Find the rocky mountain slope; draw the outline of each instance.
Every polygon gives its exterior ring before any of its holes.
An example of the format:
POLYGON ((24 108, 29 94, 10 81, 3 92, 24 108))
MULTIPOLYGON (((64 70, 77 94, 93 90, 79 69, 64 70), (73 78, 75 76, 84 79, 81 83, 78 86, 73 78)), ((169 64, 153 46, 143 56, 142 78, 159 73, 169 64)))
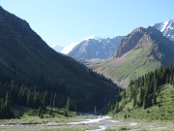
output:
POLYGON ((103 38, 91 38, 83 41, 75 46, 68 54, 70 56, 76 59, 84 60, 101 59, 106 59, 112 56, 113 56, 114 53, 116 49, 120 43, 123 37, 119 36, 118 37, 102 39, 103 38))
POLYGON ((165 65, 172 64, 174 63, 174 42, 163 36, 161 32, 157 30, 153 27, 143 28, 141 27, 134 30, 123 39, 120 45, 116 50, 114 58, 110 59, 105 62, 92 65, 92 68, 109 78, 118 83, 123 87, 127 87, 130 81, 135 79, 143 75, 148 72, 160 67, 161 65, 165 65))

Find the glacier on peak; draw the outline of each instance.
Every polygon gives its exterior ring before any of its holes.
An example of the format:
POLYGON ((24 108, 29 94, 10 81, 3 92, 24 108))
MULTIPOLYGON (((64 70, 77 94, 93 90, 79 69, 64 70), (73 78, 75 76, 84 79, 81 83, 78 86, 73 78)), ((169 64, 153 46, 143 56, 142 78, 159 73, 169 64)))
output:
POLYGON ((163 35, 170 39, 170 40, 174 41, 174 19, 171 19, 167 20, 167 21, 155 24, 152 26, 154 27, 163 33, 163 35))
POLYGON ((162 25, 161 29, 159 30, 162 32, 166 29, 170 21, 165 21, 162 25))

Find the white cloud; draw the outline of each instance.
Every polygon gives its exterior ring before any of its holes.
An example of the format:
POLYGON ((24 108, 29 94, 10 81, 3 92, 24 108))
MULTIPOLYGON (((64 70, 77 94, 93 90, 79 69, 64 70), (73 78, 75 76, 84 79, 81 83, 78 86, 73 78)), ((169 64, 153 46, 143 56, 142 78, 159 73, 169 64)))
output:
POLYGON ((97 39, 101 39, 101 38, 94 35, 90 35, 92 36, 89 36, 83 39, 85 40, 94 39, 99 40, 97 39))
POLYGON ((74 42, 65 47, 64 48, 61 52, 61 53, 66 54, 68 54, 75 46, 79 44, 79 42, 74 42))
MULTIPOLYGON (((64 48, 61 52, 61 53, 66 54, 68 54, 74 47, 80 43, 81 42, 74 42, 70 44, 64 47, 64 48)), ((93 35, 92 35, 90 36, 89 36, 83 39, 83 41, 91 39, 95 39, 98 40, 102 38, 98 37, 97 37, 93 35)))

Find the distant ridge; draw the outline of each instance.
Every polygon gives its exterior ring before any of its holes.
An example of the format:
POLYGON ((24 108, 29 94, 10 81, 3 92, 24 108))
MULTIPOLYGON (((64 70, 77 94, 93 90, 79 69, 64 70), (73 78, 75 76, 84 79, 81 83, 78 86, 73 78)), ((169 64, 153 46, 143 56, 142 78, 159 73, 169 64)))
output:
POLYGON ((117 48, 121 41, 123 37, 121 36, 116 36, 118 37, 111 38, 107 38, 93 37, 89 37, 83 41, 75 45, 72 49, 68 54, 70 56, 78 60, 85 60, 102 59, 106 59, 113 56, 114 53, 116 48, 117 48))

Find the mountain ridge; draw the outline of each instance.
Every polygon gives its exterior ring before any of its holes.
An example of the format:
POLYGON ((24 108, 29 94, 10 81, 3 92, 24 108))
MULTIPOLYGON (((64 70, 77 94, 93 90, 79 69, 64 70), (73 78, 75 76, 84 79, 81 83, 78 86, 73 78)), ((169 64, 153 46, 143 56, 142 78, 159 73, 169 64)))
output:
POLYGON ((106 59, 112 56, 115 50, 121 41, 123 37, 121 36, 116 36, 118 37, 110 38, 99 38, 97 39, 93 38, 87 39, 81 42, 74 47, 68 54, 70 56, 76 59, 88 60, 97 59, 106 59))
POLYGON ((113 80, 114 82, 118 83, 124 87, 127 87, 130 81, 133 80, 146 73, 154 70, 162 65, 170 64, 174 63, 174 58, 172 57, 174 54, 174 42, 163 36, 163 34, 159 31, 153 27, 144 28, 140 27, 132 31, 131 33, 124 37, 120 45, 117 49, 116 51, 116 55, 112 59, 108 60, 105 62, 97 64, 93 64, 91 67, 98 72, 113 80))
MULTIPOLYGON (((106 39, 94 36, 90 36, 92 37, 88 37, 81 42, 79 42, 73 45, 67 54, 72 57, 78 60, 85 60, 86 58, 86 61, 92 60, 103 59, 107 59, 113 55, 115 56, 113 57, 119 57, 119 53, 112 53, 114 52, 110 50, 112 49, 101 49, 101 44, 96 46, 94 45, 96 44, 103 40, 113 39, 115 38, 106 38, 106 39), (90 48, 86 46, 92 46, 92 43, 95 49, 96 50, 92 49, 87 49, 90 48), (96 40, 96 42, 91 42, 94 40, 96 40), (99 52, 103 52, 104 54, 103 54, 99 52), (105 54, 105 56, 103 55, 105 54), (94 51, 91 51, 92 50, 94 51), (100 51, 101 50, 103 51, 100 51), (93 55, 90 55, 91 54, 93 55), (98 55, 99 54, 101 55, 98 55)), ((173 41, 174 39, 174 23, 172 19, 169 20, 164 22, 154 24, 148 27, 153 27, 162 32, 164 36, 168 38, 173 41)), ((116 49, 121 41, 121 40, 123 37, 117 42, 117 46, 116 47, 112 47, 116 49)), ((139 28, 137 28, 137 30, 141 28, 141 29, 143 32, 143 27, 141 27, 139 28)), ((141 34, 144 32, 140 33, 139 31, 139 37, 141 37, 141 34)), ((136 41, 132 41, 132 43, 136 43, 136 41)), ((136 33, 136 29, 135 28, 134 33, 136 33)), ((137 39, 138 41, 138 38, 137 39)))

